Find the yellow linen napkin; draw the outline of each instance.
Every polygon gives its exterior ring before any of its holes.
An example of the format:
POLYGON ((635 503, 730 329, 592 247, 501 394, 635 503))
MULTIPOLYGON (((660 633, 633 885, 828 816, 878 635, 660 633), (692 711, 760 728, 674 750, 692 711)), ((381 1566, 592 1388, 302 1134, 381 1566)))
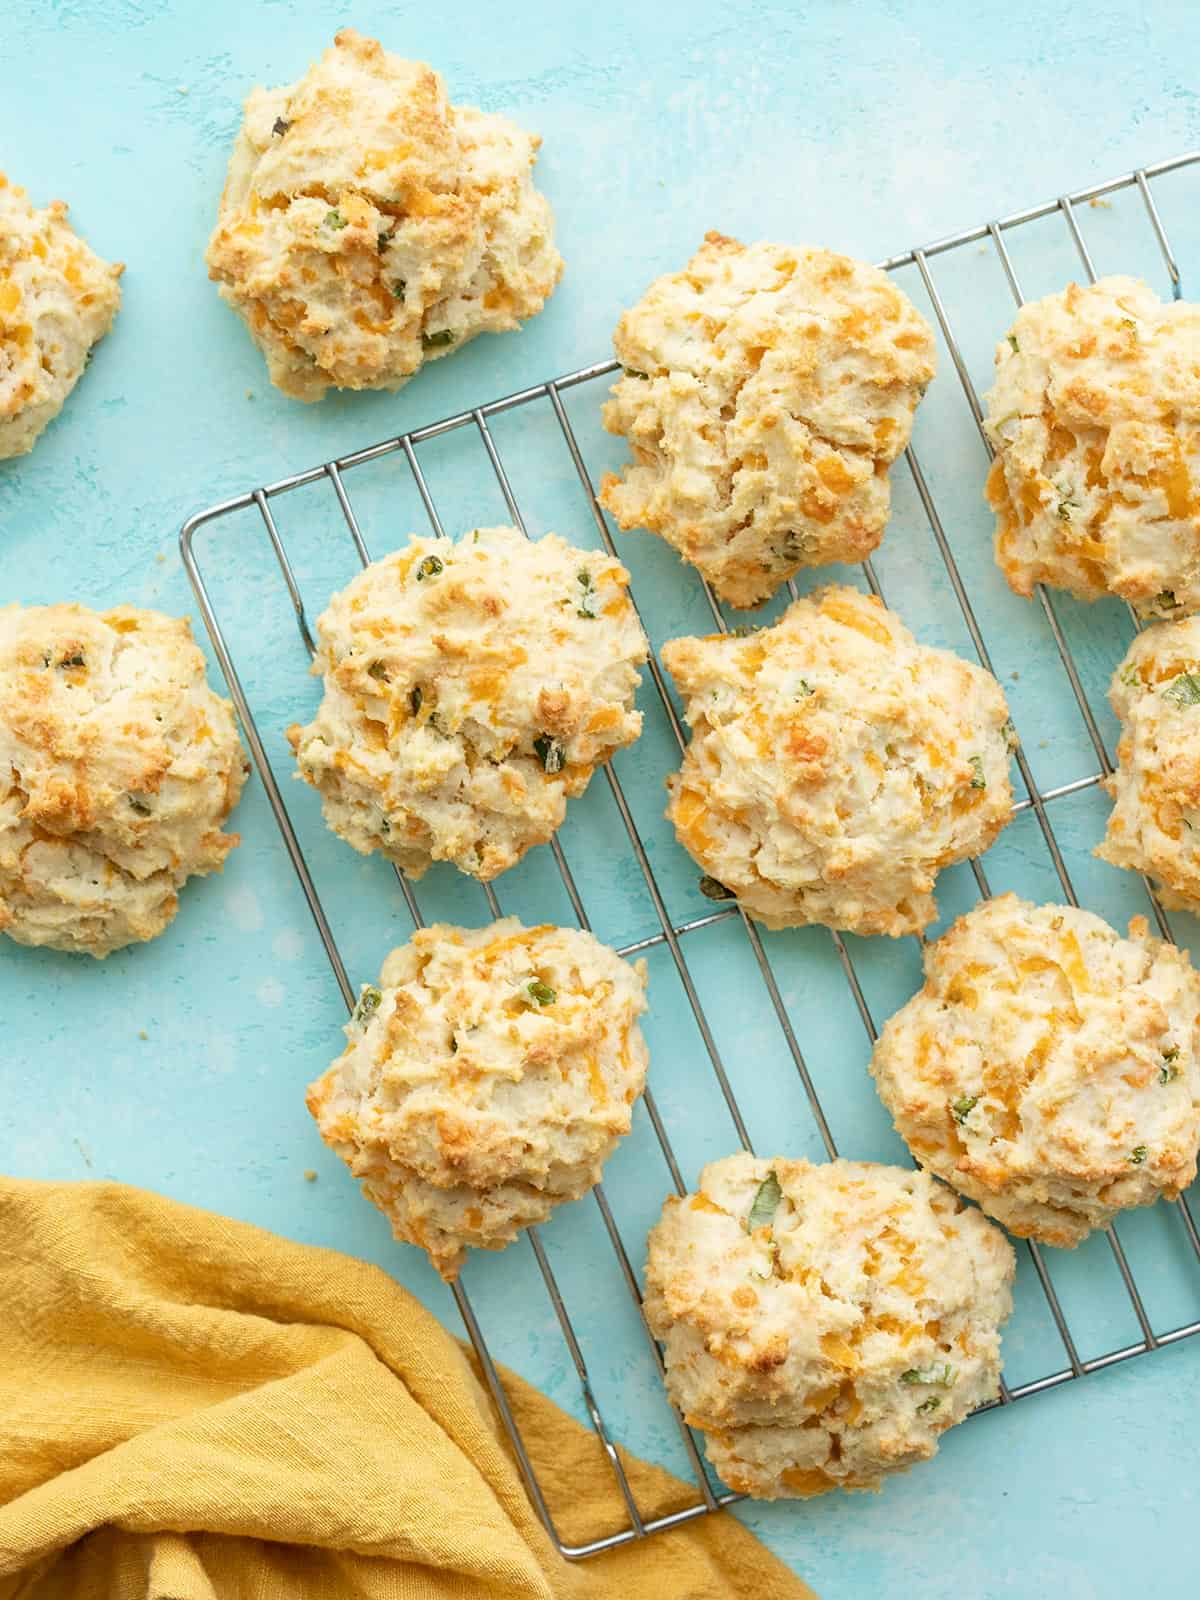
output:
MULTIPOLYGON (((577 1564, 562 1560, 530 1507, 486 1394, 463 1349, 421 1305, 377 1268, 113 1183, 49 1184, 0 1178, 0 1600, 282 1600, 311 1595, 331 1600, 715 1600, 813 1600, 812 1593, 730 1516, 720 1513, 577 1564)), ((553 1510, 567 1506, 560 1532, 571 1543, 617 1527, 623 1509, 595 1437, 519 1379, 503 1375, 553 1510)), ((657 1515, 695 1494, 654 1466, 624 1458, 641 1504, 657 1515)))

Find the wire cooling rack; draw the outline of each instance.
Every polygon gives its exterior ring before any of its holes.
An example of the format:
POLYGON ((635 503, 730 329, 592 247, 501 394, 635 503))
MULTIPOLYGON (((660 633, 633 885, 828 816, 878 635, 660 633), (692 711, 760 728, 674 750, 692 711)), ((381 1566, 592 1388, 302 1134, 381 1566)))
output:
MULTIPOLYGON (((183 559, 267 796, 347 1008, 357 995, 278 781, 197 554, 197 533, 235 513, 256 510, 287 592, 301 641, 311 657, 314 646, 299 580, 271 505, 279 497, 306 486, 324 485, 336 499, 337 521, 362 565, 371 559, 346 479, 353 470, 392 454, 401 457, 433 530, 445 532, 418 450, 436 439, 463 430, 481 449, 512 523, 528 531, 491 422, 508 412, 550 409, 555 437, 607 551, 619 553, 594 493, 594 480, 564 396, 587 387, 594 406, 617 362, 602 361, 221 502, 189 519, 180 536, 183 559)), ((797 1075, 821 1145, 831 1159, 838 1150, 779 975, 786 958, 735 905, 674 917, 618 770, 621 756, 603 772, 627 847, 658 926, 620 947, 622 956, 657 951, 674 973, 738 1141, 749 1150, 752 1139, 733 1083, 739 1068, 729 1066, 686 950, 700 930, 725 924, 747 941, 770 1013, 797 1075)), ((593 1382, 585 1344, 540 1231, 532 1228, 527 1237, 588 1415, 628 1512, 622 1524, 576 1544, 565 1540, 509 1404, 480 1318, 462 1280, 454 1288, 455 1299, 516 1455, 531 1501, 565 1557, 581 1558, 705 1514, 740 1498, 711 1482, 691 1431, 677 1412, 678 1444, 695 1481, 695 1499, 667 1514, 651 1515, 640 1506, 593 1382)), ((982 437, 980 402, 965 353, 933 271, 970 253, 988 253, 1018 305, 1023 293, 1009 246, 1010 236, 1048 221, 1065 227, 1079 267, 1089 280, 1097 276, 1078 216, 1082 205, 1107 206, 1109 196, 1132 190, 1177 299, 1181 294, 1181 270, 1150 185, 1154 180, 1200 165, 1198 150, 897 254, 880 264, 888 272, 914 271, 941 333, 973 422, 982 437)), ((1200 1319, 1170 1325, 1154 1315, 1115 1228, 1105 1240, 1139 1336, 1086 1356, 1055 1282, 1057 1254, 1026 1244, 1029 1293, 1043 1298, 1056 1353, 1034 1377, 1004 1387, 995 1405, 1005 1405, 1200 1332, 1200 1319)), ((1113 766, 1062 611, 1074 603, 1040 590, 1036 599, 1085 731, 1094 770, 1039 788, 1025 744, 1015 756, 1024 793, 1014 811, 1030 814, 1064 900, 1080 903, 1052 815, 1056 803, 1096 788, 1113 766)), ((907 472, 970 642, 984 668, 994 664, 947 522, 914 448, 905 457, 907 472)), ((640 1315, 640 1237, 632 1255, 603 1184, 592 1192, 620 1277, 640 1315)), ((865 945, 834 932, 827 936, 869 1042, 876 1037, 875 1015, 859 973, 865 945)), ((643 1104, 674 1189, 682 1195, 689 1186, 655 1093, 653 1071, 643 1104)), ((578 881, 559 838, 549 847, 573 915, 584 929, 593 926, 578 881)), ((677 755, 687 735, 654 654, 648 672, 677 755)), ((1186 1197, 1170 1212, 1191 1274, 1200 1262, 1200 1237, 1186 1197)), ((641 1320, 642 1354, 663 1378, 661 1352, 641 1320)), ((426 922, 415 889, 397 874, 413 925, 426 922)), ((502 916, 503 881, 485 889, 490 915, 502 916)), ((979 896, 991 893, 988 872, 978 860, 970 864, 979 896)), ((1146 885, 1153 917, 1163 937, 1171 938, 1167 917, 1146 885)), ((976 496, 983 477, 977 457, 962 466, 976 496)), ((867 561, 861 572, 872 592, 883 595, 875 566, 867 561)), ((722 611, 704 590, 714 626, 727 627, 722 611)), ((1003 330, 1003 320, 989 328, 993 339, 1003 330)))

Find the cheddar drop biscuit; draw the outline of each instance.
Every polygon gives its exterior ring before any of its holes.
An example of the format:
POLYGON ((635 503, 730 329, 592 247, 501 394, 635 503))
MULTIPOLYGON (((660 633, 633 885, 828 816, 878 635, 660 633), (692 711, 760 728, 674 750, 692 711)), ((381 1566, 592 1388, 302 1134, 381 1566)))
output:
POLYGON ((683 271, 659 278, 619 323, 613 345, 625 370, 603 412, 606 429, 626 437, 634 459, 619 478, 609 473, 602 482, 601 500, 623 529, 642 527, 660 535, 701 572, 721 598, 740 608, 756 605, 802 567, 863 560, 880 543, 891 505, 887 471, 909 440, 914 411, 936 369, 933 333, 905 295, 882 271, 825 250, 763 243, 748 246, 711 232, 683 271))
POLYGON ((983 903, 925 950, 925 987, 886 1024, 870 1069, 900 1135, 923 1166, 971 1198, 1014 1234, 1069 1248, 1127 1208, 1177 1196, 1196 1176, 1200 1123, 1200 1067, 1196 1054, 1200 980, 1184 952, 1148 937, 1144 918, 1133 919, 1127 940, 1092 913, 1062 905, 1034 906, 1008 895, 983 903))
POLYGON ((514 864, 531 846, 548 841, 564 819, 567 799, 583 793, 595 769, 640 734, 641 716, 632 706, 647 643, 627 591, 628 573, 603 553, 577 550, 553 534, 532 542, 514 528, 478 529, 459 540, 421 538, 367 569, 333 599, 317 625, 320 645, 313 670, 325 674, 325 696, 312 724, 288 730, 301 775, 321 792, 328 825, 363 854, 378 850, 416 879, 436 860, 448 861, 485 882, 514 864))
POLYGON ((443 1278, 457 1277, 468 1246, 496 1250, 598 1181, 602 1165, 631 1124, 631 1106, 643 1088, 648 1056, 636 1018, 645 1010, 645 963, 626 963, 586 932, 546 926, 528 929, 512 917, 475 932, 440 924, 420 931, 385 960, 378 986, 365 987, 347 1032, 346 1051, 309 1090, 308 1103, 323 1138, 342 1158, 390 1222, 397 1237, 422 1247, 443 1278))
POLYGON ((1128 277, 1108 277, 1089 287, 1074 285, 1023 307, 996 351, 996 383, 986 398, 986 431, 997 453, 987 481, 987 497, 996 513, 996 558, 1013 590, 1028 596, 1039 581, 1063 588, 1089 602, 1111 593, 1128 601, 1145 617, 1177 617, 1200 609, 1200 307, 1180 302, 1163 305, 1144 283, 1128 277))
POLYGON ((284 88, 250 93, 206 260, 223 298, 241 315, 266 358, 272 383, 304 402, 320 399, 329 387, 398 389, 427 361, 449 354, 480 333, 511 330, 541 310, 561 275, 550 207, 530 179, 540 141, 500 115, 449 104, 442 79, 429 67, 392 54, 348 28, 300 81, 284 88))
POLYGON ((850 588, 832 587, 795 602, 776 625, 750 634, 676 639, 661 654, 683 698, 692 736, 680 772, 670 779, 668 814, 682 843, 709 879, 702 887, 715 898, 736 898, 747 913, 773 928, 819 923, 859 933, 917 933, 937 916, 932 890, 939 869, 985 851, 1012 813, 1008 770, 1011 728, 1003 692, 991 675, 947 652, 919 645, 898 618, 874 599, 850 588))
POLYGON ((1011 1310, 1014 1252, 999 1230, 923 1173, 844 1159, 821 1165, 741 1153, 705 1167, 697 1194, 669 1198, 649 1240, 645 1308, 651 1329, 664 1346, 668 1393, 690 1423, 704 1431, 707 1456, 729 1488, 760 1498, 811 1497, 835 1488, 867 1490, 935 1453, 940 1434, 999 1393, 999 1330, 1011 1310))
POLYGON ((17 942, 104 957, 120 947, 159 935, 177 913, 179 888, 191 876, 218 871, 239 838, 221 830, 240 795, 247 769, 230 705, 210 690, 187 620, 125 606, 102 613, 66 605, 0 608, 0 930, 17 942))
POLYGON ((0 460, 29 452, 44 429, 58 415, 81 375, 94 345, 109 331, 120 302, 118 281, 124 265, 106 263, 79 238, 66 221, 68 207, 59 200, 42 210, 34 210, 24 190, 12 184, 0 172, 0 460))
POLYGON ((1136 637, 1113 678, 1108 697, 1122 725, 1117 770, 1104 784, 1115 803, 1104 840, 1095 853, 1115 865, 1146 873, 1156 880, 1163 905, 1200 913, 1200 735, 1200 617, 1148 628, 1136 637))

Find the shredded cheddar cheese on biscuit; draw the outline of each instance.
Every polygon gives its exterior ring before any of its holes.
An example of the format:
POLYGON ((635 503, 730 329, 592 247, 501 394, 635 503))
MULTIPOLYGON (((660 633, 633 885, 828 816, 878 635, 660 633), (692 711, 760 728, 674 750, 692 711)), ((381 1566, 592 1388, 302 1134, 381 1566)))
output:
POLYGON ((1066 290, 1023 306, 1007 336, 996 345, 996 382, 986 399, 988 435, 997 452, 987 483, 987 497, 996 514, 996 558, 1014 591, 1028 596, 1039 581, 1066 589, 1087 601, 1118 594, 1146 617, 1178 617, 1200 609, 1200 307, 1184 302, 1165 304, 1140 280, 1114 275, 1085 288, 1072 283, 1066 290))
POLYGON ((644 528, 663 537, 733 606, 755 606, 802 567, 866 558, 881 540, 891 504, 887 469, 908 443, 915 409, 936 368, 932 330, 900 289, 882 271, 825 250, 760 243, 749 246, 711 232, 683 271, 660 277, 618 324, 613 345, 625 370, 604 410, 605 427, 627 438, 633 459, 620 476, 606 475, 600 498, 622 528, 644 528))
POLYGON ((109 331, 120 302, 118 280, 124 266, 105 262, 82 241, 66 221, 68 207, 58 200, 43 210, 34 210, 24 190, 0 175, 0 460, 29 452, 44 429, 58 414, 82 374, 92 347, 109 331))
POLYGON ((323 1138, 342 1158, 401 1238, 426 1250, 434 1267, 447 1279, 457 1276, 468 1248, 501 1249, 523 1228, 546 1219, 556 1205, 580 1196, 599 1179, 602 1164, 631 1125, 631 1106, 643 1088, 648 1055, 637 1020, 645 1008, 645 962, 626 963, 588 933, 549 926, 527 929, 512 918, 476 931, 433 925, 386 958, 377 987, 368 987, 348 1028, 346 1050, 309 1090, 308 1103, 323 1138))
POLYGON ((808 1497, 834 1488, 877 1489, 885 1477, 935 1453, 939 1434, 999 1391, 999 1328, 1010 1312, 1015 1256, 1000 1231, 922 1173, 844 1159, 820 1165, 739 1154, 706 1166, 696 1194, 668 1199, 649 1240, 645 1309, 652 1331, 663 1343, 669 1394, 693 1425, 704 1431, 708 1457, 729 1487, 759 1498, 808 1497))
POLYGON ((819 923, 861 933, 907 934, 919 931, 937 915, 932 891, 938 870, 984 851, 1011 816, 1008 713, 1003 693, 992 676, 946 652, 921 646, 893 613, 854 589, 829 587, 793 604, 777 624, 750 635, 676 639, 661 654, 682 695, 692 737, 680 772, 671 779, 668 812, 680 841, 705 873, 756 918, 773 928, 819 923))
POLYGON ((1103 843, 1095 853, 1112 864, 1148 874, 1160 884, 1159 897, 1167 907, 1200 913, 1200 618, 1191 618, 1144 630, 1135 639, 1113 676, 1108 698, 1122 725, 1117 770, 1104 783, 1114 803, 1103 843))
POLYGON ((319 647, 313 670, 324 674, 325 696, 312 724, 288 730, 301 776, 320 791, 327 824, 363 854, 377 850, 418 879, 434 860, 447 860, 485 882, 514 864, 533 846, 548 841, 563 821, 567 800, 584 792, 595 770, 641 733, 641 717, 633 703, 647 644, 629 594, 626 569, 603 553, 576 549, 552 533, 532 542, 514 528, 488 528, 465 534, 461 539, 413 538, 408 547, 373 564, 333 598, 317 625, 319 647))
POLYGON ((248 768, 229 703, 211 692, 187 620, 124 605, 106 613, 67 605, 0 608, 0 930, 18 942, 97 956, 160 934, 178 911, 177 892, 190 876, 219 871, 239 836, 221 831, 240 795, 248 768))
POLYGON ((248 97, 207 257, 209 272, 266 357, 270 378, 284 393, 307 402, 319 399, 330 387, 398 389, 426 362, 449 354, 480 333, 511 330, 541 310, 562 273, 549 205, 531 182, 539 140, 500 115, 449 104, 442 79, 428 66, 399 58, 349 28, 299 82, 273 91, 257 88, 248 97))
POLYGON ((1148 937, 1144 920, 1136 918, 1126 939, 1092 913, 1064 906, 1032 906, 1010 894, 983 903, 925 949, 926 985, 886 1025, 873 1055, 872 1073, 899 1132, 923 1166, 972 1199, 1013 1233, 1070 1248, 1125 1209, 1176 1196, 1195 1178, 1200 1128, 1200 1061, 1197 1057, 1200 980, 1184 951, 1148 937))

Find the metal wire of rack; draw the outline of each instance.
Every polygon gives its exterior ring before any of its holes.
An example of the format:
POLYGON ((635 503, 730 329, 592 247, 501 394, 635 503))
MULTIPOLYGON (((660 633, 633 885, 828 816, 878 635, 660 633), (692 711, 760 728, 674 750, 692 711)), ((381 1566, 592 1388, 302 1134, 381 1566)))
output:
MULTIPOLYGON (((327 481, 360 564, 371 559, 345 480, 348 471, 393 453, 402 454, 431 526, 438 535, 445 531, 416 451, 425 443, 459 429, 474 430, 514 526, 528 531, 488 419, 539 402, 547 402, 605 549, 618 554, 562 395, 609 376, 619 364, 607 359, 215 504, 190 518, 181 532, 182 557, 216 654, 237 708, 259 776, 347 1008, 353 1009, 356 994, 275 775, 196 554, 197 533, 233 513, 256 507, 288 593, 301 639, 311 658, 314 644, 297 578, 271 508, 271 500, 304 486, 327 481)), ((628 1514, 626 1524, 574 1545, 561 1537, 470 1298, 461 1280, 453 1288, 457 1306, 507 1433, 531 1501, 563 1556, 580 1559, 707 1514, 742 1498, 711 1485, 692 1432, 676 1411, 679 1435, 697 1487, 695 1500, 666 1514, 647 1516, 641 1508, 592 1385, 582 1346, 538 1229, 529 1229, 528 1238, 594 1429, 628 1514)), ((1004 236, 1029 223, 1059 215, 1089 282, 1097 276, 1074 209, 1119 191, 1136 188, 1177 299, 1181 296, 1181 272, 1150 186, 1161 175, 1200 165, 1199 149, 902 252, 879 264, 886 271, 917 268, 985 450, 980 401, 930 262, 976 243, 992 249, 1016 304, 1024 297, 1004 236)), ((659 946, 669 954, 739 1141, 749 1151, 752 1141, 683 946, 688 935, 722 921, 742 927, 827 1155, 837 1156, 837 1147, 760 932, 737 906, 724 906, 680 922, 673 921, 614 763, 603 772, 659 925, 658 931, 619 948, 624 957, 659 946)), ((1157 1331, 1115 1228, 1107 1229, 1107 1240, 1141 1338, 1084 1360, 1042 1251, 1031 1241, 1026 1246, 1062 1349, 1062 1363, 1041 1377, 1001 1390, 999 1407, 1199 1333, 1200 1319, 1157 1331)), ((1067 783, 1040 790, 1023 749, 1015 756, 1024 793, 1013 810, 1032 813, 1066 901, 1079 903, 1050 815, 1052 803, 1101 783, 1113 766, 1053 598, 1041 587, 1036 596, 1095 755, 1099 770, 1067 783)), ((926 475, 912 447, 905 463, 980 664, 991 671, 991 655, 926 475)), ((627 1290, 641 1312, 639 1280, 602 1183, 592 1193, 627 1290)), ((876 1023, 846 941, 830 931, 835 953, 867 1036, 874 1042, 876 1023)), ((677 1194, 688 1188, 652 1087, 646 1088, 645 1107, 677 1194)), ((592 925, 563 846, 557 838, 549 845, 578 925, 592 925)), ((680 752, 687 738, 654 655, 650 654, 649 675, 680 752)), ((1200 1234, 1185 1195, 1175 1209, 1191 1253, 1200 1265, 1200 1234)), ((412 885, 397 873, 410 917, 417 928, 426 921, 412 885)), ((1147 883, 1153 914, 1163 938, 1172 937, 1163 909, 1147 883)), ((978 860, 970 864, 981 897, 991 893, 985 868, 978 860)), ((650 1358, 663 1378, 662 1354, 642 1318, 650 1358)), ((877 573, 869 560, 862 565, 866 582, 882 598, 877 573)), ((497 891, 484 886, 492 916, 504 915, 497 891)), ((724 631, 722 612, 706 588, 714 625, 724 631)))

